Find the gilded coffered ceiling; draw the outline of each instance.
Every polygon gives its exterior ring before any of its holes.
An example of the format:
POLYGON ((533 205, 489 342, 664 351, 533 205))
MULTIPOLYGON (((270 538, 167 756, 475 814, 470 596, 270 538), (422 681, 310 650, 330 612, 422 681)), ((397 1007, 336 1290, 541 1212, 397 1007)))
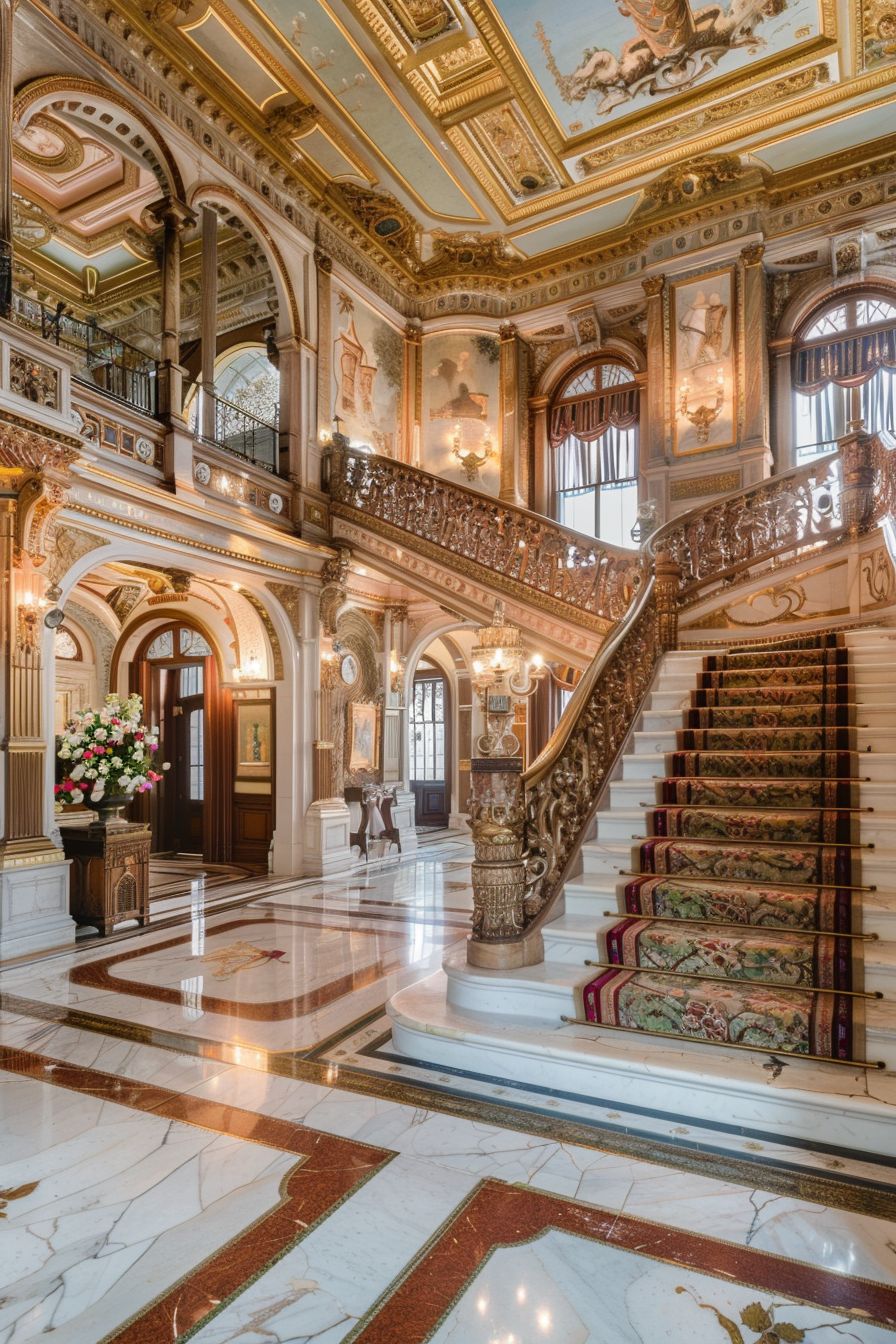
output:
POLYGON ((539 0, 171 0, 112 0, 113 8, 166 52, 173 81, 179 74, 206 91, 244 131, 264 141, 294 175, 314 209, 378 251, 425 297, 427 285, 477 267, 509 281, 591 248, 607 248, 709 197, 745 201, 824 176, 831 164, 879 158, 895 150, 896 0, 722 0, 706 6, 683 0, 578 0, 554 7, 539 0))

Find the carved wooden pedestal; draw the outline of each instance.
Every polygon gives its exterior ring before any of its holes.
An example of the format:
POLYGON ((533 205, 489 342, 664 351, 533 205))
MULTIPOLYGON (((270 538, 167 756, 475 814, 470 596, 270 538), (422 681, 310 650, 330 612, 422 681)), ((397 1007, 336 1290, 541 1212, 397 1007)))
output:
POLYGON ((65 856, 71 860, 70 910, 77 923, 96 926, 101 935, 106 935, 121 921, 136 919, 142 927, 149 923, 149 860, 151 833, 148 827, 138 824, 113 825, 105 828, 96 823, 88 827, 61 827, 65 856))

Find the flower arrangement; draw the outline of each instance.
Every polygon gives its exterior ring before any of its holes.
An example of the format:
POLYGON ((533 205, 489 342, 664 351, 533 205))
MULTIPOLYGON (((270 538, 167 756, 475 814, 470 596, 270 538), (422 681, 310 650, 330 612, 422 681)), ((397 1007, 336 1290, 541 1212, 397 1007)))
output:
POLYGON ((90 803, 97 804, 110 797, 145 792, 161 780, 169 765, 165 762, 158 770, 153 767, 153 758, 158 749, 158 728, 147 729, 142 722, 143 703, 140 695, 132 695, 123 700, 116 694, 109 694, 100 710, 87 708, 78 712, 67 726, 62 736, 58 756, 65 764, 63 781, 54 785, 57 801, 64 804, 90 803))

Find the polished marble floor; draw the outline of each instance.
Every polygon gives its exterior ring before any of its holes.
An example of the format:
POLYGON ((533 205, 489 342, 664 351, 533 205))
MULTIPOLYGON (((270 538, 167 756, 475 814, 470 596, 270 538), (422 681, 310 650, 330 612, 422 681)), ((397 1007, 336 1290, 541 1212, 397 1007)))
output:
POLYGON ((831 1148, 811 1150, 724 1126, 703 1130, 675 1121, 401 1059, 392 1047, 383 1006, 394 991, 431 973, 465 936, 471 905, 468 845, 449 837, 428 842, 413 859, 330 881, 250 881, 221 908, 199 882, 165 926, 4 970, 0 984, 0 1344, 48 1338, 66 1344, 146 1344, 188 1338, 207 1344, 423 1344, 700 1344, 877 1343, 896 1333, 896 1170, 831 1148))

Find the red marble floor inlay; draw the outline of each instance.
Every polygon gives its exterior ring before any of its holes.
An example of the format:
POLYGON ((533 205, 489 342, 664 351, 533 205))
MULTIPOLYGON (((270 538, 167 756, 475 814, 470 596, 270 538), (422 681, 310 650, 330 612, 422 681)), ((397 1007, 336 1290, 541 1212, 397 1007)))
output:
MULTIPOLYGON (((242 1002, 202 992, 196 996, 197 1003, 205 1012, 218 1013, 235 1019, 259 1021, 280 1021, 304 1016, 377 981, 410 962, 407 938, 404 934, 313 921, 289 920, 262 912, 251 918, 234 919, 208 932, 215 935, 262 923, 374 937, 393 949, 391 955, 378 959, 367 966, 349 971, 320 986, 284 999, 258 1002, 242 1002)), ((72 983, 149 1000, 180 1005, 184 1002, 184 993, 179 989, 117 978, 112 969, 133 959, 191 943, 192 933, 186 933, 177 937, 95 960, 68 970, 68 978, 72 983)), ((433 940, 443 944, 453 936, 447 931, 433 936, 433 940)))
POLYGON ((443 1229, 441 1234, 374 1310, 368 1323, 351 1339, 354 1344, 423 1344, 495 1248, 527 1243, 552 1228, 772 1293, 783 1294, 837 1313, 855 1312, 863 1319, 892 1329, 896 1323, 896 1290, 880 1283, 854 1278, 795 1261, 516 1186, 486 1178, 443 1229))
POLYGON ((280 1203, 189 1272, 128 1321, 105 1336, 101 1344, 171 1344, 216 1311, 289 1250, 344 1199, 389 1162, 395 1154, 387 1150, 330 1135, 287 1121, 177 1092, 155 1085, 121 1078, 94 1069, 58 1062, 36 1053, 0 1046, 0 1069, 170 1119, 298 1155, 300 1160, 282 1183, 280 1203))

